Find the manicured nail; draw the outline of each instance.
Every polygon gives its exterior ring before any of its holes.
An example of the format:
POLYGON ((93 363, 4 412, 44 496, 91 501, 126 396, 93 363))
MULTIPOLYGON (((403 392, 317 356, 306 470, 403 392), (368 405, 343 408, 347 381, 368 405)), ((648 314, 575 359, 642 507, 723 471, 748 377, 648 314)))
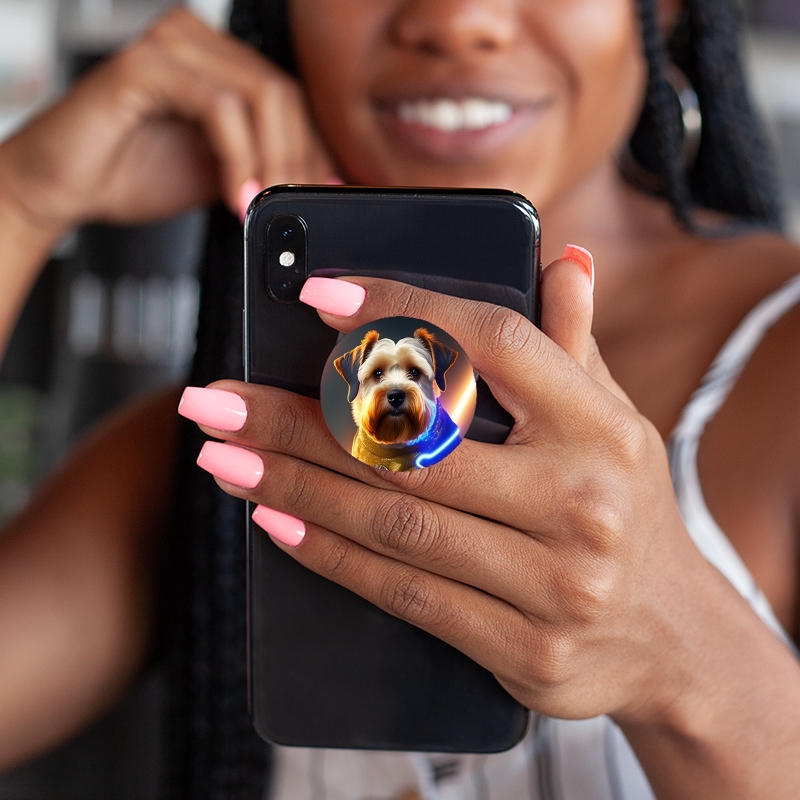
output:
POLYGON ((249 179, 242 184, 239 191, 238 198, 238 206, 240 221, 244 222, 245 217, 251 201, 262 189, 260 182, 255 179, 249 179))
POLYGON ((247 410, 245 402, 242 397, 233 392, 223 390, 197 387, 185 387, 178 408, 178 413, 190 420, 203 425, 225 431, 239 431, 243 426, 247 417, 247 410))
POLYGON ((357 284, 342 280, 319 277, 310 277, 306 281, 299 296, 299 300, 319 310, 338 316, 349 317, 356 313, 363 304, 366 294, 365 288, 357 284))
POLYGON ((305 536, 306 528, 302 520, 292 516, 258 504, 252 515, 252 520, 276 540, 293 547, 298 546, 305 536))
POLYGON ((595 276, 593 257, 590 252, 584 248, 573 244, 567 244, 564 249, 561 258, 571 260, 578 264, 583 268, 590 280, 592 292, 594 290, 595 276))
POLYGON ((251 489, 256 487, 262 478, 264 469, 262 460, 259 456, 252 452, 236 446, 218 442, 208 441, 203 446, 197 458, 197 464, 216 477, 241 487, 251 489))

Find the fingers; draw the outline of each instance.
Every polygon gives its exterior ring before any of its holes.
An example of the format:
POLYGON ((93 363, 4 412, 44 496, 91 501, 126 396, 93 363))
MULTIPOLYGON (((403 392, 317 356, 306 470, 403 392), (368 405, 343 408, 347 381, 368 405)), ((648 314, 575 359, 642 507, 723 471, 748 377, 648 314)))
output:
POLYGON ((631 403, 610 375, 599 353, 592 334, 594 267, 591 253, 574 245, 567 245, 562 257, 544 269, 541 288, 542 332, 538 331, 529 320, 503 307, 433 293, 405 284, 377 279, 347 278, 337 280, 315 277, 308 279, 299 299, 316 308, 325 322, 340 331, 347 332, 372 320, 394 316, 408 316, 427 320, 447 331, 463 346, 474 367, 489 384, 496 397, 517 421, 517 433, 531 415, 533 398, 541 401, 543 394, 558 400, 559 413, 564 412, 563 402, 577 386, 575 370, 562 357, 567 356, 588 375, 630 407, 631 403), (541 393, 537 394, 529 379, 536 376, 541 393))
POLYGON ((459 342, 476 371, 485 379, 498 401, 516 420, 515 435, 527 435, 545 422, 557 426, 569 419, 574 421, 577 403, 584 411, 592 406, 586 402, 586 395, 597 388, 575 361, 523 316, 504 307, 435 293, 397 282, 359 277, 339 280, 312 277, 314 291, 301 293, 301 299, 320 310, 323 321, 341 331, 347 331, 380 318, 402 316, 423 319, 445 330, 459 342), (346 305, 341 300, 341 286, 358 286, 366 290, 366 295, 350 316, 335 316, 326 310, 333 307, 339 314, 346 305))
POLYGON ((127 223, 153 219, 212 201, 221 195, 233 212, 238 214, 242 187, 254 184, 258 190, 276 182, 326 182, 333 172, 306 111, 302 93, 296 82, 239 40, 211 30, 184 9, 175 9, 163 17, 140 39, 87 75, 53 108, 41 115, 10 145, 19 177, 11 182, 24 203, 41 216, 63 225, 95 219, 127 223))
POLYGON ((524 634, 529 627, 523 614, 507 603, 475 588, 410 566, 375 552, 324 528, 313 526, 298 548, 285 547, 292 557, 311 570, 346 587, 388 613, 421 628, 460 650, 503 680, 522 667, 523 653, 537 652, 535 645, 527 641, 524 634))
MULTIPOLYGON (((618 474, 607 470, 588 481, 583 471, 574 469, 574 464, 597 458, 607 462, 610 443, 602 433, 589 431, 589 438, 573 443, 568 437, 540 438, 534 447, 523 445, 493 445, 465 440, 445 460, 425 469, 394 474, 378 471, 355 459, 336 442, 326 426, 318 402, 279 389, 224 380, 206 388, 187 387, 181 402, 179 413, 199 423, 209 435, 261 452, 265 459, 272 451, 315 464, 381 490, 399 491, 440 506, 485 518, 532 534, 544 542, 562 538, 565 531, 599 531, 607 511, 598 500, 608 490, 616 494, 618 474)), ((303 517, 305 509, 280 506, 280 510, 303 517)))
POLYGON ((173 58, 186 69, 236 95, 243 108, 247 109, 247 119, 254 146, 250 150, 253 162, 248 174, 238 173, 230 191, 235 193, 247 179, 257 180, 262 187, 285 182, 324 182, 333 175, 333 168, 311 123, 301 88, 295 80, 265 59, 253 49, 231 36, 218 34, 187 12, 179 9, 165 17, 164 23, 154 29, 153 35, 165 43, 173 58))
POLYGON ((216 159, 221 193, 227 204, 235 210, 241 185, 256 172, 258 166, 257 145, 246 98, 233 88, 206 75, 197 73, 174 59, 172 55, 156 44, 146 42, 133 49, 115 64, 117 85, 122 89, 129 88, 134 79, 138 85, 135 99, 137 115, 142 119, 173 114, 199 124, 216 159), (136 72, 136 77, 131 81, 130 74, 136 72))
MULTIPOLYGON (((209 471, 221 480, 223 488, 240 497, 336 532, 372 551, 431 573, 469 584, 520 607, 552 612, 546 588, 552 581, 545 575, 552 559, 545 546, 529 535, 490 521, 396 490, 390 486, 372 486, 302 460, 275 453, 254 451, 227 446, 227 454, 237 466, 232 468, 222 458, 211 464, 209 471), (532 591, 528 582, 533 578, 538 589, 532 591), (258 471, 253 465, 261 458, 258 471)), ((215 459, 214 450, 226 446, 212 443, 210 458, 215 459)), ((204 467, 205 448, 198 463, 204 467)))

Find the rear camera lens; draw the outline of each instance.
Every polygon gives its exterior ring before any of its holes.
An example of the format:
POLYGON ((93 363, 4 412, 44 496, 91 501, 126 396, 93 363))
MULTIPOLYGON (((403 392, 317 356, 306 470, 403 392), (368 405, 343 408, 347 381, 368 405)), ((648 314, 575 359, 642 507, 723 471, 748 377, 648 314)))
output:
POLYGON ((303 285, 306 273, 307 243, 307 228, 303 219, 295 214, 287 213, 278 215, 269 222, 267 230, 266 253, 266 280, 268 292, 273 299, 281 303, 296 303, 303 285))

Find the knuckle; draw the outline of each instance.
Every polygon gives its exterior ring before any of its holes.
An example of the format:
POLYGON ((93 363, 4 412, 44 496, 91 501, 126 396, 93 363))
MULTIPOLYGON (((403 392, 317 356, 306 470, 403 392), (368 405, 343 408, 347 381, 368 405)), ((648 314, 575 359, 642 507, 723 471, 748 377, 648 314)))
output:
POLYGON ((351 559, 349 557, 353 546, 344 537, 333 537, 320 554, 320 560, 315 568, 322 576, 336 582, 343 582, 346 577, 351 559))
POLYGON ((145 39, 126 47, 97 72, 108 70, 105 73, 110 79, 113 92, 112 96, 118 107, 128 113, 138 115, 151 104, 152 86, 161 61, 161 51, 152 41, 145 39))
POLYGON ((420 627, 426 627, 437 624, 441 616, 441 610, 432 587, 422 574, 414 570, 406 570, 386 587, 384 606, 389 613, 420 627))
MULTIPOLYGON (((300 89, 292 79, 280 72, 268 63, 257 64, 257 69, 253 70, 253 79, 251 83, 252 102, 258 116, 266 122, 277 113, 281 114, 284 121, 298 122, 303 108, 303 96, 300 89)), ((266 124, 267 129, 274 127, 266 124)))
POLYGON ((129 82, 134 78, 141 75, 142 71, 155 61, 157 57, 157 45, 149 33, 141 39, 120 50, 114 58, 110 60, 108 67, 120 79, 124 82, 129 82))
POLYGON ((293 403, 282 403, 273 419, 271 435, 276 447, 280 450, 287 452, 294 452, 302 443, 305 429, 302 416, 299 410, 293 403))
POLYGON ((603 617, 611 607, 618 588, 617 570, 608 562, 601 562, 597 559, 593 559, 585 567, 570 570, 570 576, 561 590, 569 616, 573 623, 584 625, 595 623, 603 617))
POLYGON ((175 41, 177 37, 181 36, 182 32, 187 20, 188 11, 181 7, 177 6, 170 9, 155 21, 146 31, 142 37, 143 41, 150 41, 158 43, 169 44, 175 41))
POLYGON ((627 526, 627 516, 625 512, 625 501, 604 477, 588 476, 579 485, 573 486, 563 502, 562 507, 567 530, 597 554, 608 556, 613 555, 625 539, 627 526))
POLYGON ((421 292, 416 287, 403 283, 392 284, 391 291, 391 296, 392 302, 399 310, 399 316, 415 317, 419 317, 423 318, 425 314, 424 304, 421 300, 421 292))
POLYGON ((560 630, 551 630, 539 637, 537 648, 529 665, 534 681, 543 689, 549 692, 555 691, 561 687, 569 680, 576 658, 576 647, 572 637, 560 630))
POLYGON ((285 482, 285 500, 289 507, 302 516, 304 511, 308 509, 313 499, 315 488, 315 482, 312 473, 313 467, 305 462, 295 462, 290 479, 285 482))
POLYGON ((403 555, 424 555, 430 552, 437 538, 438 523, 435 516, 430 514, 426 503, 411 495, 401 495, 397 497, 392 497, 380 510, 376 517, 376 539, 385 549, 403 555))
POLYGON ((604 365, 604 362, 595 338, 592 334, 589 338, 589 342, 586 360, 586 370, 591 376, 602 369, 604 365))
POLYGON ((208 94, 208 100, 211 113, 220 117, 224 117, 244 113, 244 104, 240 97, 231 89, 224 87, 214 87, 209 89, 208 94))
POLYGON ((534 347, 538 347, 538 337, 534 337, 534 328, 532 324, 519 314, 503 306, 495 306, 486 316, 480 325, 479 339, 487 344, 488 354, 493 360, 504 360, 511 356, 534 347))
POLYGON ((611 405, 606 412, 606 418, 603 422, 603 426, 607 433, 607 446, 612 453, 617 466, 628 473, 638 473, 646 462, 649 451, 649 435, 641 417, 633 412, 621 403, 616 403, 611 405))

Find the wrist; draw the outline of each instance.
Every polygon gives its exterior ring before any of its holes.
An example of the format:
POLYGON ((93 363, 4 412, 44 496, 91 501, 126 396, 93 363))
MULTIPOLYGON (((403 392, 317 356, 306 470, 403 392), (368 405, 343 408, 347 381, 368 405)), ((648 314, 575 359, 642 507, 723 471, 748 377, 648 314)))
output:
POLYGON ((20 204, 7 189, 8 184, 0 181, 0 248, 0 284, 3 288, 0 298, 0 354, 1 358, 22 306, 35 280, 54 247, 68 229, 66 225, 60 226, 39 220, 20 204))
POLYGON ((662 684, 652 688, 646 714, 631 713, 630 708, 615 717, 637 755, 659 797, 678 798, 690 797, 719 798, 784 797, 793 795, 780 777, 785 775, 795 789, 795 777, 785 767, 796 761, 800 730, 800 672, 793 654, 773 631, 769 629, 731 585, 709 564, 703 563, 694 575, 701 579, 696 591, 686 591, 683 597, 691 599, 691 605, 684 604, 678 623, 685 636, 661 664, 654 679, 662 684))
POLYGON ((55 245, 71 226, 65 222, 51 221, 39 216, 16 196, 10 188, 12 181, 0 180, 0 209, 0 246, 5 258, 17 253, 19 258, 33 258, 37 260, 46 258, 55 245))

